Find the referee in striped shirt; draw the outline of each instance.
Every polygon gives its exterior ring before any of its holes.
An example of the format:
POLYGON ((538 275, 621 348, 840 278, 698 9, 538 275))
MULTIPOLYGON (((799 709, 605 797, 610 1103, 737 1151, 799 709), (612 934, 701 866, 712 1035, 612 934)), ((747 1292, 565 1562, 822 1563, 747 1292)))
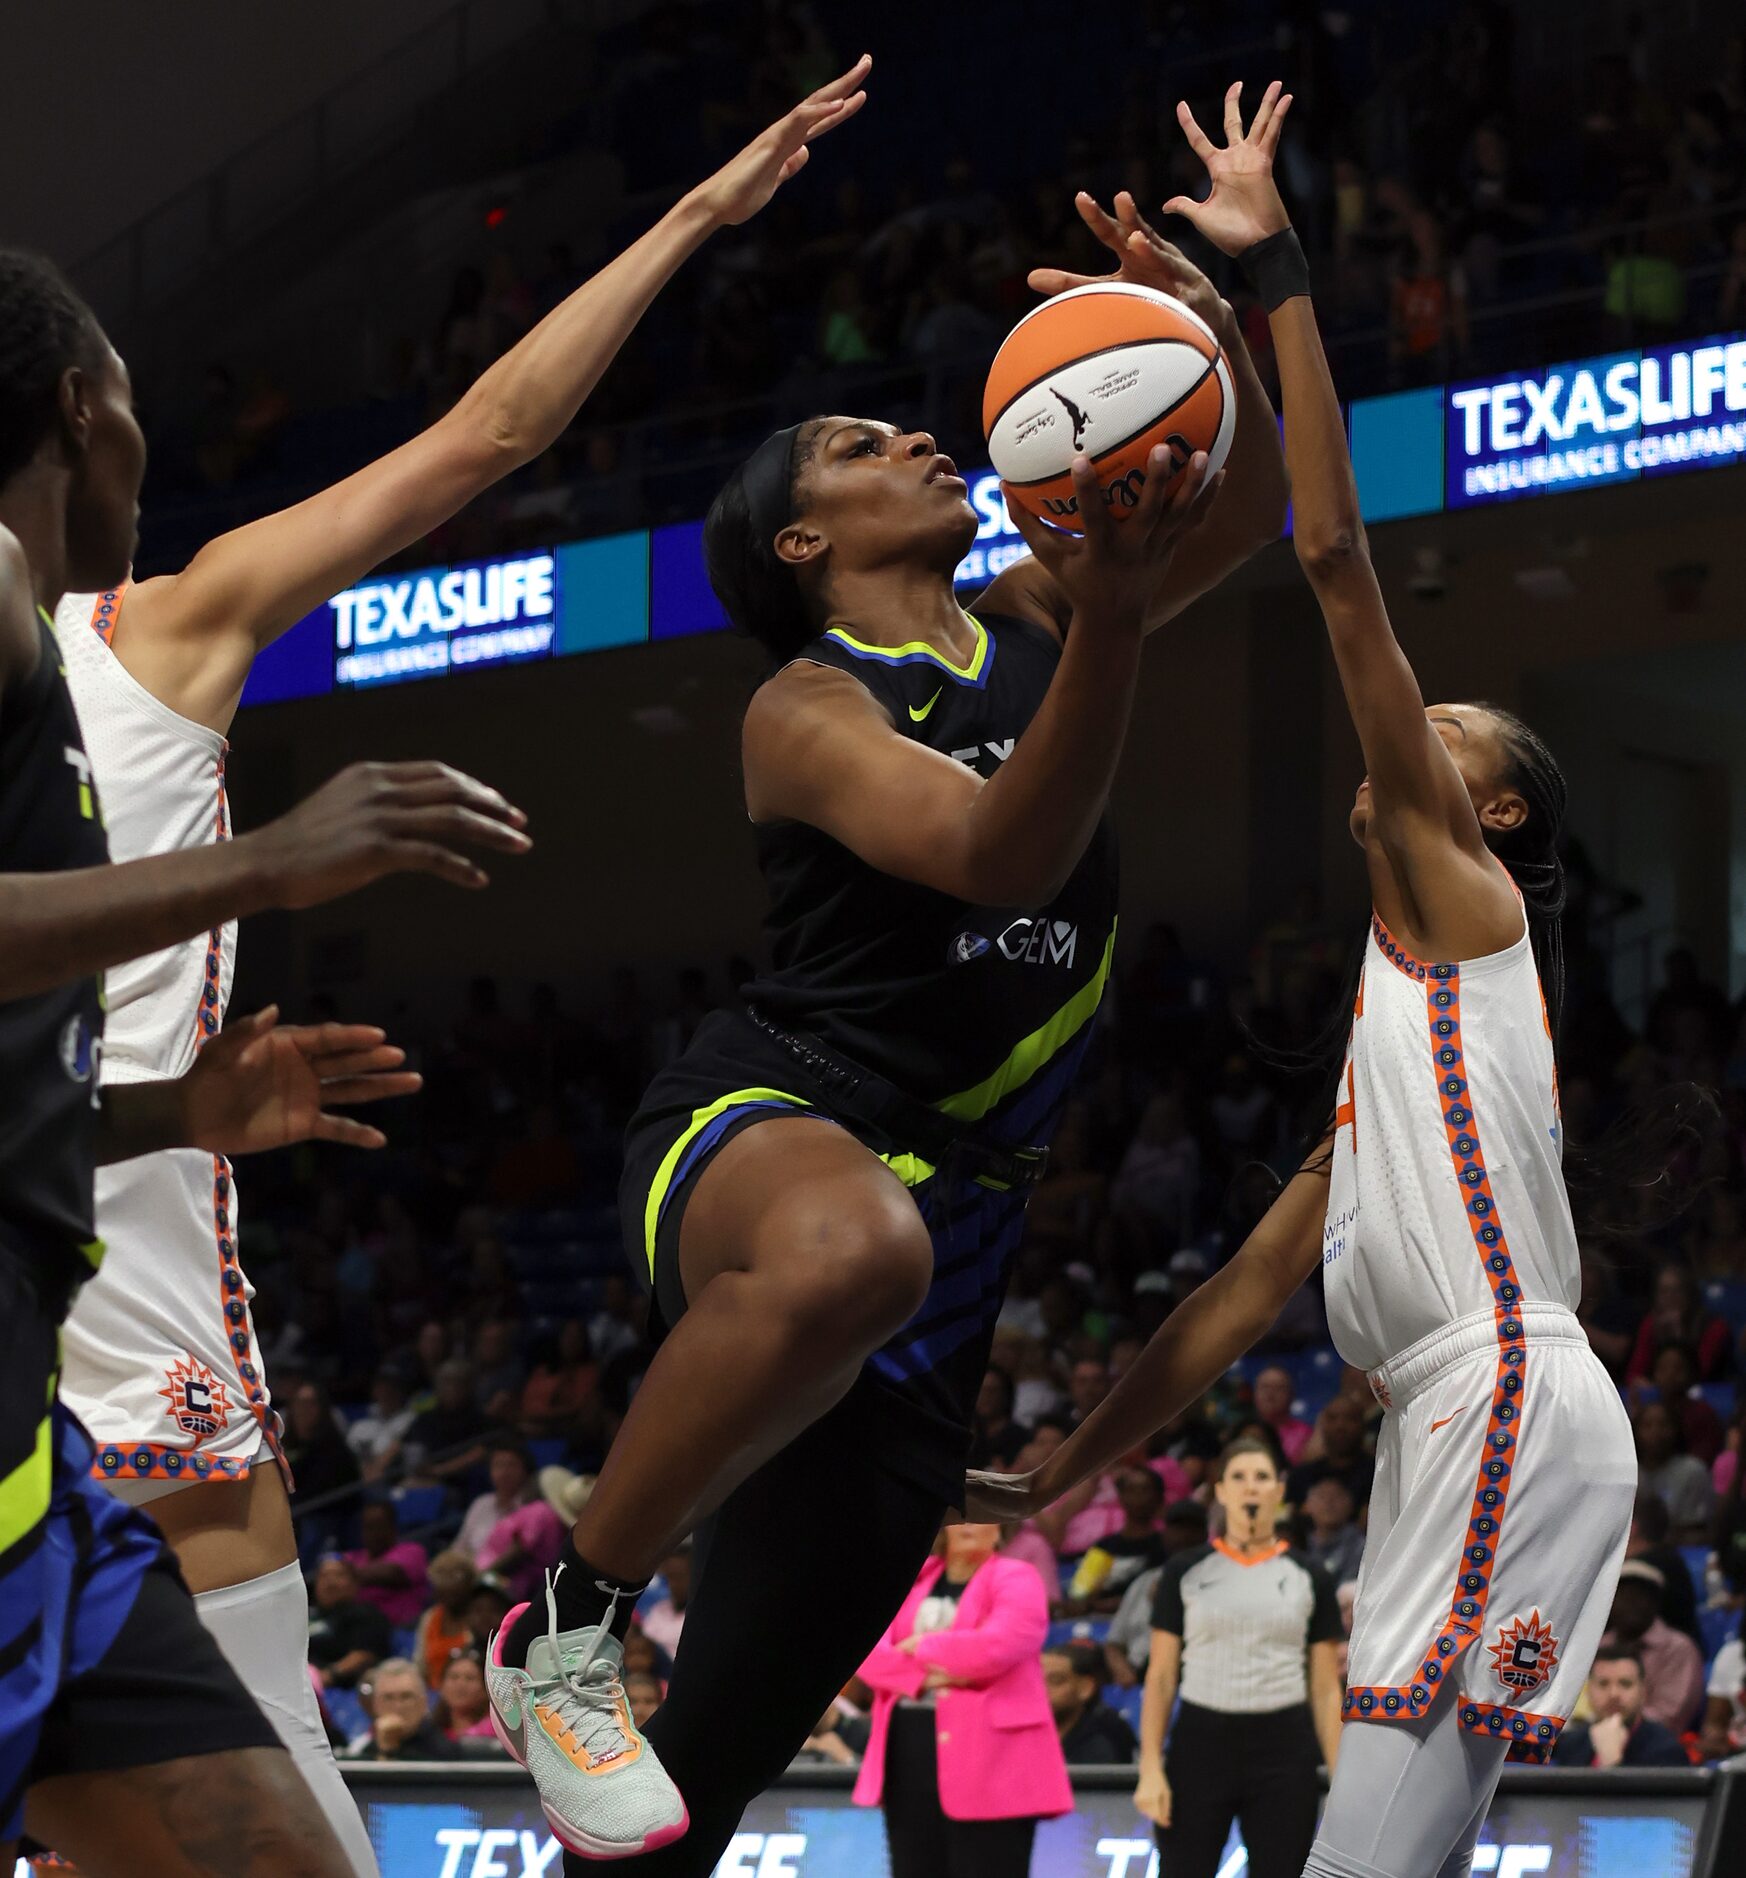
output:
POLYGON ((1338 1749, 1342 1689, 1337 1651, 1343 1634, 1334 1586, 1321 1569, 1274 1534, 1285 1488, 1271 1451, 1257 1440, 1238 1440, 1221 1455, 1215 1493, 1225 1515, 1225 1536, 1173 1556, 1163 1569, 1154 1605, 1151 1656, 1145 1685, 1136 1807, 1155 1824, 1162 1878, 1215 1878, 1234 1819, 1240 1826, 1251 1878, 1299 1878, 1317 1828, 1319 1763, 1332 1770, 1338 1749))

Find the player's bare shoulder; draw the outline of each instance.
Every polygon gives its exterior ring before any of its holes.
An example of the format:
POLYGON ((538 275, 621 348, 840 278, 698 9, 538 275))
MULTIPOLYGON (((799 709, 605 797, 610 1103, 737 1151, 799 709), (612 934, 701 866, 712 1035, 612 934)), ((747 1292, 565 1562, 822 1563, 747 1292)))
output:
POLYGON ((798 788, 804 788, 837 739, 893 734, 894 722, 886 707, 853 674, 800 658, 782 667, 760 686, 749 703, 742 729, 742 756, 748 810, 754 821, 787 814, 798 788))
POLYGON ((16 677, 27 676, 34 671, 40 654, 32 573, 21 543, 9 529, 0 523, 0 688, 16 677))

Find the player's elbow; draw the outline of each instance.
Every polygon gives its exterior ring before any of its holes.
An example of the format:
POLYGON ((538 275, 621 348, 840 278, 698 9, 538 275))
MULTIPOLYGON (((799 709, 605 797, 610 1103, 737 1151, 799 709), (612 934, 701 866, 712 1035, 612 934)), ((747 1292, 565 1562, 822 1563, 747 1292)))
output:
POLYGON ((1333 518, 1327 524, 1306 526, 1300 519, 1294 535, 1294 545, 1299 562, 1313 586, 1337 586, 1368 564, 1367 542, 1359 518, 1354 513, 1333 518))

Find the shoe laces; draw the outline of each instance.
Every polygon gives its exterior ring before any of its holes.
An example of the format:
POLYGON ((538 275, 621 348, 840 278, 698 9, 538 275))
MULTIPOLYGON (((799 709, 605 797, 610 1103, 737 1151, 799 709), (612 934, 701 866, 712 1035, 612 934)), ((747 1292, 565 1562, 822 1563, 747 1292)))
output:
POLYGON ((593 1628, 591 1640, 578 1663, 572 1668, 561 1647, 555 1593, 556 1579, 566 1567, 560 1565, 556 1574, 547 1574, 548 1639, 557 1671, 557 1685, 549 1699, 553 1713, 598 1767, 629 1752, 634 1744, 623 1727, 623 1686, 619 1667, 603 1652, 623 1591, 613 1588, 606 1616, 593 1628))

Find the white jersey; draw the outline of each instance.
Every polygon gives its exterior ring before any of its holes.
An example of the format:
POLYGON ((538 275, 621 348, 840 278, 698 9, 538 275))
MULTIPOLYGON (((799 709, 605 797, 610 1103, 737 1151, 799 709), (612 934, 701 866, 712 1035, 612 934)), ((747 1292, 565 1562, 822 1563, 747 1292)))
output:
POLYGON ((1578 1250, 1561 1169, 1562 1140, 1553 1049, 1528 932, 1506 950, 1463 964, 1422 964, 1403 951, 1377 917, 1368 943, 1337 1112, 1323 1258, 1327 1310, 1333 1341, 1346 1362, 1370 1371, 1459 1319, 1528 1299, 1575 1308, 1580 1282, 1578 1250))
POLYGON ((1617 1392, 1573 1316, 1579 1289, 1578 1249, 1561 1170, 1562 1143, 1553 1049, 1529 934, 1499 953, 1458 964, 1423 964, 1400 947, 1378 917, 1367 949, 1336 1118, 1323 1266, 1330 1328, 1342 1356, 1364 1369, 1385 1408, 1349 1657, 1347 1720, 1419 1720, 1441 1698, 1456 1701, 1460 1729, 1507 1743, 1513 1759, 1549 1759, 1606 1624, 1637 1485, 1633 1437, 1617 1392))
MULTIPOLYGON (((195 1150, 176 1150, 97 1170, 97 1227, 108 1248, 104 1267, 80 1293, 64 1331, 63 1394, 91 1432, 97 1449, 95 1472, 108 1479, 168 1481, 240 1474, 257 1458, 272 1425, 268 1394, 253 1346, 249 1286, 237 1260, 235 1193, 227 1160, 195 1150)), ((54 619, 61 655, 104 806, 111 854, 118 863, 228 839, 224 737, 173 712, 129 675, 108 644, 127 595, 125 590, 64 598, 54 619)), ((201 1042, 221 1027, 235 969, 235 922, 107 971, 104 1084, 177 1078, 190 1067, 201 1042)))

